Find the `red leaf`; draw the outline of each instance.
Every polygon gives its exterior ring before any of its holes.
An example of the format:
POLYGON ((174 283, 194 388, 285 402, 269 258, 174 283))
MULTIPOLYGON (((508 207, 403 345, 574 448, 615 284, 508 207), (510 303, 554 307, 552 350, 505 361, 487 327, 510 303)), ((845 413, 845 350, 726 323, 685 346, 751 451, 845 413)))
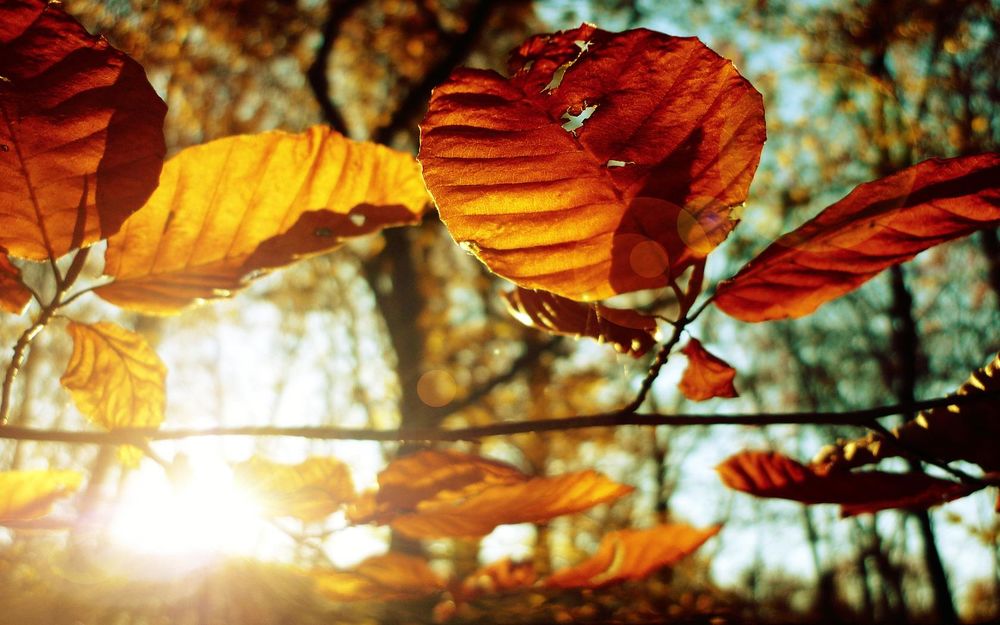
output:
POLYGON ((695 401, 702 401, 716 397, 727 398, 737 397, 738 393, 733 384, 736 372, 729 364, 707 351, 697 339, 692 338, 682 351, 688 358, 688 365, 679 384, 679 388, 688 399, 695 401))
POLYGON ((614 34, 585 24, 578 29, 530 38, 512 57, 509 79, 487 70, 459 69, 435 91, 422 126, 420 158, 425 180, 454 239, 463 243, 495 272, 523 287, 546 290, 575 300, 591 301, 626 292, 663 286, 713 249, 736 224, 730 209, 744 202, 765 138, 762 98, 729 62, 693 38, 678 38, 643 29, 614 34))
POLYGON ((579 303, 545 291, 535 291, 519 288, 502 294, 511 314, 523 324, 557 334, 577 337, 586 336, 602 342, 609 342, 619 351, 637 358, 646 353, 656 342, 656 318, 630 310, 615 309, 598 304, 579 303))
POLYGON ((11 263, 4 249, 0 247, 0 309, 16 314, 22 314, 31 298, 31 294, 21 279, 21 273, 19 268, 11 263))
POLYGON ((760 321, 804 316, 828 301, 850 292, 889 266, 905 262, 929 247, 970 234, 976 230, 1000 225, 1000 154, 993 153, 958 158, 928 160, 881 179, 860 185, 845 197, 796 230, 783 236, 745 266, 732 278, 719 285, 713 302, 727 314, 745 321, 760 321))
POLYGON ((165 149, 162 129, 166 108, 147 80, 140 65, 101 38, 90 35, 57 4, 38 0, 4 1, 0 35, 0 137, 0 244, 14 256, 38 260, 59 257, 75 247, 85 246, 116 233, 126 218, 143 204, 157 184, 165 149))

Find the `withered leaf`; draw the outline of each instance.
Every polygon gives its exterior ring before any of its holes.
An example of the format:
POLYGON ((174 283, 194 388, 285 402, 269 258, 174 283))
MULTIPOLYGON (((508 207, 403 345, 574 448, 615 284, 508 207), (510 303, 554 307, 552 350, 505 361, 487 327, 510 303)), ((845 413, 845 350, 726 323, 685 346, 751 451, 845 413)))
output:
POLYGON ((0 152, 0 247, 6 248, 12 256, 37 260, 56 258, 77 247, 87 246, 118 231, 125 219, 143 204, 157 184, 165 151, 163 124, 166 108, 135 61, 109 45, 105 39, 92 36, 57 3, 44 0, 4 1, 0 5, 3 15, 0 26, 0 152))
POLYGON ((452 236, 498 274, 526 288, 545 290, 575 300, 590 301, 641 289, 662 287, 712 250, 736 224, 731 210, 745 201, 765 137, 762 97, 728 62, 694 38, 678 38, 643 29, 614 34, 585 24, 577 29, 530 38, 512 57, 509 79, 488 70, 460 69, 434 91, 421 131, 420 159, 427 184, 452 236))
POLYGON ((738 393, 733 384, 736 372, 729 364, 707 351, 697 339, 692 338, 682 351, 688 358, 688 365, 679 384, 680 389, 685 397, 693 401, 702 401, 716 397, 727 398, 737 397, 738 393))
POLYGON ((717 288, 714 303, 727 314, 745 321, 761 321, 805 316, 831 300, 850 292, 888 267, 907 261, 923 250, 981 229, 1000 226, 1000 154, 990 154, 924 161, 887 177, 860 185, 845 197, 793 232, 784 235, 717 288))
POLYGON ((291 516, 307 522, 320 521, 354 499, 355 492, 350 470, 342 461, 328 457, 313 457, 295 465, 276 463, 255 456, 233 468, 235 479, 256 494, 266 513, 273 516, 291 516))

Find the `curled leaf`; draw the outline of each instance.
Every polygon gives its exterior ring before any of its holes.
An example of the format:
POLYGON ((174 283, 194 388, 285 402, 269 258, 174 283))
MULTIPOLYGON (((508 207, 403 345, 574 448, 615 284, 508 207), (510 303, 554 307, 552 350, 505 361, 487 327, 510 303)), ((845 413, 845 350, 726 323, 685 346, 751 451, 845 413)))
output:
POLYGON ((688 358, 688 365, 679 384, 679 388, 686 397, 693 401, 702 401, 716 397, 727 398, 737 397, 738 393, 733 384, 736 372, 729 364, 707 351, 697 339, 692 338, 682 351, 688 358))
POLYGON ((4 1, 0 5, 3 16, 0 26, 0 238, 0 247, 7 248, 12 256, 37 260, 59 257, 74 248, 86 246, 116 233, 125 219, 143 204, 157 184, 165 151, 163 124, 166 108, 135 61, 109 45, 105 39, 91 35, 56 2, 41 0, 4 1))
POLYGON ((1000 226, 1000 154, 990 153, 975 156, 927 160, 887 177, 860 185, 845 197, 796 230, 783 236, 717 288, 714 303, 727 314, 745 321, 759 321, 806 316, 826 302, 850 292, 888 267, 907 261, 923 250, 981 229, 1000 226))
POLYGON ((531 38, 512 55, 509 79, 487 70, 460 69, 434 91, 422 128, 420 156, 424 177, 451 235, 496 273, 526 288, 541 289, 575 300, 592 301, 620 293, 664 286, 711 251, 736 225, 732 209, 744 202, 765 138, 762 98, 731 64, 694 38, 678 38, 643 29, 614 34, 585 24, 577 29, 531 38))
POLYGON ((557 571, 544 581, 545 586, 559 588, 594 588, 625 581, 642 579, 661 568, 675 564, 695 551, 710 538, 720 532, 721 526, 715 526, 703 529, 695 528, 685 524, 665 524, 644 530, 622 530, 609 533, 603 537, 596 554, 576 566, 557 571))
POLYGON ((350 141, 326 127, 316 126, 299 135, 277 131, 224 138, 182 151, 165 164, 160 186, 142 209, 129 219, 120 232, 109 240, 105 271, 115 281, 96 290, 101 297, 117 305, 144 313, 173 314, 196 301, 227 296, 244 286, 247 278, 302 258, 331 251, 350 238, 375 232, 384 227, 418 222, 428 199, 413 156, 371 143, 350 141))
POLYGON ((518 288, 502 294, 512 316, 525 325, 538 328, 550 333, 577 337, 584 336, 612 344, 618 352, 625 353, 637 358, 648 352, 656 342, 657 327, 655 318, 630 310, 617 309, 594 303, 581 303, 547 292, 518 288))
POLYGON ((4 249, 0 247, 0 309, 15 314, 21 314, 30 302, 31 294, 21 279, 21 273, 19 268, 11 263, 4 249))
POLYGON ((355 492, 350 470, 343 462, 330 457, 314 457, 295 465, 276 463, 257 457, 252 458, 236 466, 234 470, 235 479, 256 494, 266 513, 273 516, 291 516, 307 522, 320 521, 354 499, 355 492))
POLYGON ((432 571, 424 559, 411 555, 395 552, 390 552, 383 555, 368 558, 353 569, 343 570, 318 570, 311 572, 315 585, 320 594, 334 601, 380 601, 414 599, 423 597, 443 591, 445 587, 444 581, 432 571))
POLYGON ((166 367, 141 335, 109 322, 103 322, 92 325, 69 321, 68 331, 73 340, 73 350, 66 370, 59 382, 70 392, 75 404, 88 420, 107 429, 126 428, 156 428, 162 423, 164 416, 166 367))
POLYGON ((38 470, 36 471, 10 471, 0 472, 0 524, 9 524, 36 519, 47 514, 55 502, 74 493, 81 483, 82 475, 75 471, 51 470, 38 470))

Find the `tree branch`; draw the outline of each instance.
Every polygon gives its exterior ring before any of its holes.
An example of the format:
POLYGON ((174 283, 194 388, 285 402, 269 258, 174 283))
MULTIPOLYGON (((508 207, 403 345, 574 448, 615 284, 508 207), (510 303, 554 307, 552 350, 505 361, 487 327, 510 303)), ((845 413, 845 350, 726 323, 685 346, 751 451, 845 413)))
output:
POLYGON ((322 28, 322 40, 315 57, 307 72, 307 78, 316 100, 320 107, 324 121, 342 135, 349 136, 348 128, 342 115, 330 96, 329 90, 330 86, 327 74, 330 53, 344 23, 356 9, 363 4, 363 0, 330 0, 330 6, 327 18, 322 28))

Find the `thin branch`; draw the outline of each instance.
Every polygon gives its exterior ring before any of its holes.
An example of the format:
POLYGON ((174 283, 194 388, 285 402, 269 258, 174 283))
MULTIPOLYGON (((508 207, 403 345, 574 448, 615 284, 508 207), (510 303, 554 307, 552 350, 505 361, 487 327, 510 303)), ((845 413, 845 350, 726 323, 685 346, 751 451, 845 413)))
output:
POLYGON ((148 428, 119 429, 109 432, 84 432, 8 427, 0 429, 0 439, 45 441, 72 444, 135 444, 143 439, 158 441, 215 436, 290 437, 323 440, 366 440, 396 442, 405 441, 471 441, 486 437, 528 433, 575 430, 594 427, 645 426, 695 426, 728 425, 757 426, 784 424, 823 424, 868 427, 878 418, 947 406, 958 406, 980 402, 984 399, 1000 398, 1000 390, 973 394, 943 397, 903 404, 897 404, 852 411, 717 414, 713 413, 641 414, 619 411, 555 419, 503 422, 482 426, 448 429, 435 428, 371 429, 316 427, 246 426, 159 430, 148 428))
POLYGON ((35 322, 22 333, 14 347, 13 354, 7 368, 3 382, 0 400, 0 426, 6 426, 11 408, 11 397, 14 382, 24 364, 30 344, 48 323, 55 312, 56 307, 51 304, 43 308, 35 322))
POLYGON ((681 322, 674 326, 672 334, 669 340, 661 347, 641 384, 640 389, 635 399, 622 409, 621 413, 634 413, 639 409, 651 390, 653 384, 658 376, 661 369, 668 359, 671 351, 678 342, 686 324, 682 318, 681 322))
POLYGON ((324 121, 335 130, 345 136, 350 136, 345 120, 331 97, 329 92, 328 65, 333 46, 340 33, 343 24, 357 8, 363 4, 363 0, 330 0, 330 6, 327 18, 322 28, 322 40, 313 62, 307 72, 308 81, 315 98, 321 109, 324 121))

